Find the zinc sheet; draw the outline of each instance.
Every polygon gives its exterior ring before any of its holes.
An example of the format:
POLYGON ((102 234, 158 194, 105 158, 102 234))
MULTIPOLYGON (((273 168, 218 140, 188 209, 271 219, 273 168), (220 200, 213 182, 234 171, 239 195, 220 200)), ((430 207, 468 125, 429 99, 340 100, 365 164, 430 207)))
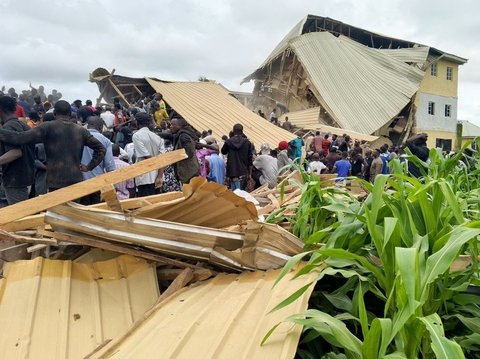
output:
POLYGON ((2 358, 82 358, 107 340, 117 338, 126 332, 134 322, 155 304, 159 294, 155 268, 144 260, 126 256, 122 256, 108 261, 85 264, 70 261, 50 260, 39 257, 35 259, 18 261, 6 265, 4 277, 0 282, 0 345, 2 358))
POLYGON ((258 218, 258 214, 254 204, 237 195, 224 186, 213 182, 208 182, 205 178, 199 177, 194 177, 189 184, 183 185, 183 190, 184 198, 175 200, 168 202, 161 202, 141 207, 131 214, 134 215, 174 222, 214 228, 220 228, 232 226, 241 223, 246 220, 258 218))
POLYGON ((320 115, 320 107, 315 107, 308 109, 299 111, 289 112, 282 115, 279 119, 280 123, 282 123, 285 121, 285 117, 288 117, 289 121, 290 122, 297 127, 311 129, 316 128, 320 123, 319 117, 320 115))
POLYGON ((207 82, 187 82, 163 83, 150 78, 146 78, 151 86, 158 92, 162 93, 164 100, 192 126, 199 131, 211 129, 215 138, 219 141, 223 134, 227 136, 235 124, 239 123, 243 125, 245 134, 254 144, 258 151, 262 143, 268 143, 272 149, 277 146, 279 142, 284 140, 289 141, 295 138, 293 134, 270 123, 250 110, 229 94, 221 85, 207 82))
POLYGON ((343 36, 336 37, 327 32, 305 34, 296 38, 291 41, 291 47, 306 71, 311 84, 311 88, 322 105, 338 125, 338 127, 366 134, 370 134, 382 127, 395 117, 407 104, 418 89, 423 76, 423 72, 396 59, 360 44, 343 36))
POLYGON ((262 339, 274 325, 281 322, 290 315, 300 313, 306 310, 313 286, 308 289, 299 299, 281 310, 269 313, 280 302, 299 288, 314 280, 313 276, 302 276, 292 281, 293 272, 289 274, 274 287, 272 287, 279 274, 278 270, 267 272, 246 272, 239 275, 221 274, 213 279, 182 290, 155 307, 144 321, 120 339, 109 344, 101 351, 93 355, 92 358, 153 358, 174 359, 208 358, 263 359, 268 358, 285 359, 294 357, 301 330, 300 326, 284 323, 279 326, 264 346, 259 346, 262 339))
POLYGON ((306 129, 314 131, 319 131, 323 133, 323 134, 327 133, 334 134, 340 136, 344 134, 349 135, 353 139, 364 140, 370 142, 378 139, 378 136, 369 135, 357 132, 335 127, 325 125, 321 123, 319 117, 320 111, 320 107, 317 107, 309 109, 300 111, 290 112, 283 114, 279 119, 281 123, 284 121, 286 116, 288 116, 290 122, 296 126, 306 129))
POLYGON ((417 63, 422 65, 426 62, 430 48, 425 46, 421 46, 417 47, 398 49, 379 49, 378 51, 391 57, 403 62, 408 63, 417 63))

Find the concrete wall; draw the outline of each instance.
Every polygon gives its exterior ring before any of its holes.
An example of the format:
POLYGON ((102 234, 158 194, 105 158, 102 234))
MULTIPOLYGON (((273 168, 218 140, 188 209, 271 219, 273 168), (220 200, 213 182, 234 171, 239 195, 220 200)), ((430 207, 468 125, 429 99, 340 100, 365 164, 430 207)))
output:
POLYGON ((415 100, 416 104, 416 114, 415 114, 417 129, 420 130, 436 130, 452 132, 456 132, 457 116, 457 99, 452 97, 447 97, 418 92, 415 100), (435 102, 435 111, 434 115, 428 114, 428 106, 429 102, 435 102), (450 105, 450 117, 445 117, 445 105, 450 105))
POLYGON ((458 64, 448 61, 443 60, 439 60, 436 64, 437 64, 437 76, 431 76, 431 67, 427 68, 423 79, 420 86, 419 92, 426 93, 448 97, 458 98, 458 64), (452 67, 452 80, 447 80, 446 76, 447 72, 447 67, 452 67))

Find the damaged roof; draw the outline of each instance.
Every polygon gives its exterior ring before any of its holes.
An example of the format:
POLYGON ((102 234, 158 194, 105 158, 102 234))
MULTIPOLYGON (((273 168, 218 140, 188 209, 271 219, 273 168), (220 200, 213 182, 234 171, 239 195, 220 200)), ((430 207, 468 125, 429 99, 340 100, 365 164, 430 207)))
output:
POLYGON ((211 280, 185 288, 156 306, 146 315, 144 320, 121 338, 109 344, 88 358, 152 358, 157 357, 178 359, 187 358, 241 358, 250 359, 261 358, 290 359, 294 357, 302 327, 295 325, 282 323, 269 339, 264 346, 260 346, 262 339, 273 326, 281 322, 290 315, 306 311, 313 285, 294 302, 278 311, 269 312, 286 297, 314 280, 318 274, 314 271, 312 275, 307 275, 292 279, 295 272, 291 272, 275 286, 273 286, 280 272, 276 270, 267 272, 246 272, 239 275, 229 274, 221 274, 211 280))
MULTIPOLYGON (((289 41, 304 34, 315 32, 329 32, 336 36, 341 35, 346 36, 359 43, 372 48, 383 49, 400 49, 417 48, 421 47, 437 56, 441 56, 460 64, 466 63, 468 60, 459 56, 431 47, 414 42, 391 37, 354 26, 332 18, 314 15, 309 14, 299 21, 276 46, 260 66, 259 69, 263 68, 269 63, 281 55, 289 46, 289 41)), ((246 82, 250 81, 257 70, 246 78, 241 82, 246 82)))
POLYGON ((357 43, 343 36, 336 37, 328 32, 304 34, 291 41, 290 46, 303 66, 311 83, 311 89, 321 104, 340 128, 367 134, 371 134, 389 122, 405 107, 418 89, 423 76, 423 72, 402 62, 380 52, 357 43))
POLYGON ((152 87, 163 95, 164 100, 192 126, 199 131, 211 129, 214 137, 218 140, 224 135, 228 135, 236 123, 242 123, 246 135, 254 144, 258 150, 262 143, 268 143, 273 149, 281 140, 289 141, 297 137, 289 132, 272 124, 244 106, 236 99, 221 85, 210 82, 180 82, 164 83, 151 78, 146 78, 152 87))
POLYGON ((7 358, 82 358, 104 342, 118 337, 123 334, 154 305, 159 295, 154 265, 148 263, 144 260, 128 256, 122 256, 108 261, 85 264, 69 261, 51 260, 38 257, 32 260, 23 260, 5 265, 4 278, 0 280, 0 340, 1 356, 7 358))

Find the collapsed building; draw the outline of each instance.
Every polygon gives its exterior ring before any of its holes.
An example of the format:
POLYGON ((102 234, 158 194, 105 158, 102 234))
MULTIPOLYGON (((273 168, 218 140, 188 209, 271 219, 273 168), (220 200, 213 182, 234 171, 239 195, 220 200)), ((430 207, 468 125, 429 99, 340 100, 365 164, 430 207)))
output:
POLYGON ((163 81, 152 77, 136 78, 121 76, 102 68, 98 68, 90 74, 90 81, 97 84, 100 94, 97 100, 97 105, 103 102, 112 103, 114 98, 119 98, 127 107, 131 107, 146 96, 150 96, 157 92, 162 94, 171 115, 183 117, 194 129, 200 132, 204 130, 211 129, 215 138, 219 141, 222 135, 228 135, 236 123, 241 123, 244 127, 244 132, 259 150, 262 143, 267 143, 273 148, 277 146, 280 141, 289 141, 295 138, 295 135, 271 123, 250 110, 235 97, 235 93, 230 92, 222 85, 212 81, 196 82, 181 82, 163 81))
POLYGON ((242 83, 254 80, 253 109, 262 109, 268 114, 275 106, 289 115, 289 119, 301 117, 304 121, 292 124, 313 129, 323 126, 330 126, 364 134, 389 137, 393 143, 400 143, 412 133, 426 132, 429 136, 429 147, 439 146, 447 150, 455 147, 457 119, 458 79, 458 67, 468 60, 426 45, 394 38, 368 31, 327 17, 307 15, 284 37, 260 66, 244 79, 242 83), (297 116, 296 112, 313 109, 306 124, 304 116, 297 116))

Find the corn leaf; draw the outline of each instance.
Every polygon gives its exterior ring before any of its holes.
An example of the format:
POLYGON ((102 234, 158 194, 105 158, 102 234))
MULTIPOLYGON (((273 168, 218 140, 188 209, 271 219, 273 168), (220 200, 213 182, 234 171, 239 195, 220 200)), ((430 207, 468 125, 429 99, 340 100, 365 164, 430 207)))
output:
POLYGON ((444 334, 443 325, 439 316, 435 313, 426 317, 419 318, 425 325, 430 335, 431 340, 432 344, 432 348, 435 354, 437 359, 461 359, 465 357, 459 344, 454 341, 445 338, 444 334))

